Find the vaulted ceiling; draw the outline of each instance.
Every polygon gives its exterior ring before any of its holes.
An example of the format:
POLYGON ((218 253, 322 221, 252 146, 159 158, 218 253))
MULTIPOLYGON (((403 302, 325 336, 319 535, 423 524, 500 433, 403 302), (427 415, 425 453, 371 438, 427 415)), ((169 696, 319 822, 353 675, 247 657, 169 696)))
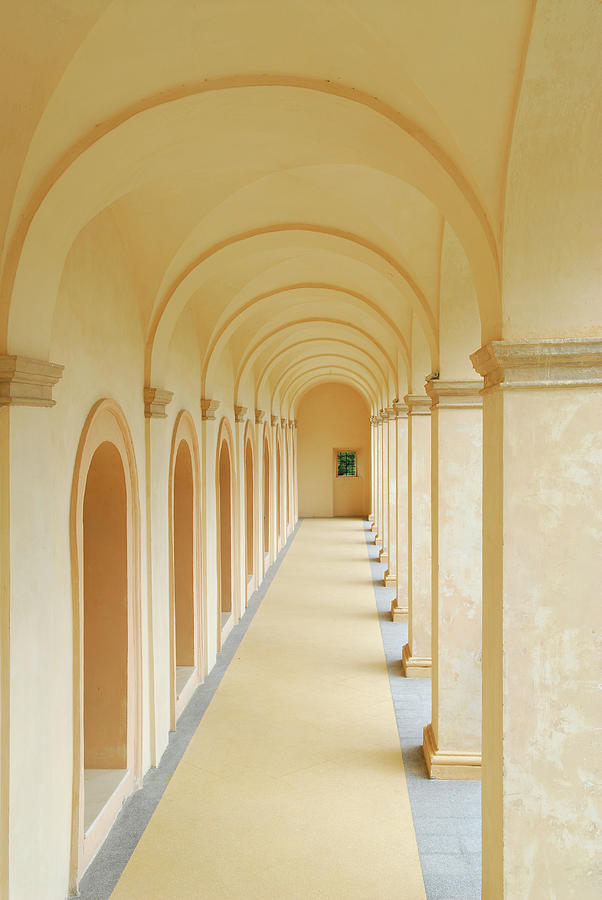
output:
POLYGON ((499 326, 500 243, 509 147, 533 4, 524 0, 489 3, 479 0, 403 2, 396 0, 209 0, 169 3, 158 0, 22 0, 5 8, 0 36, 0 117, 10 134, 0 172, 1 310, 0 351, 50 358, 56 305, 67 258, 77 252, 79 235, 109 214, 128 248, 144 338, 146 383, 163 387, 171 338, 183 314, 195 320, 201 366, 201 393, 207 397, 226 377, 235 400, 292 408, 306 386, 328 377, 358 385, 374 408, 402 395, 438 363, 443 245, 446 231, 456 238, 474 286, 483 338, 494 337, 499 326))

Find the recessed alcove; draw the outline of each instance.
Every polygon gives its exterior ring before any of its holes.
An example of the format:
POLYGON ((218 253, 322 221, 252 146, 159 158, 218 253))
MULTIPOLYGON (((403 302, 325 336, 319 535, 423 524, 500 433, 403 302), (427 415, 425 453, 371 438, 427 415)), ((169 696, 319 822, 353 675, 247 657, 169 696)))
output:
POLYGON ((120 454, 114 444, 105 441, 96 450, 91 462, 86 483, 83 511, 84 577, 84 647, 83 674, 84 678, 83 741, 84 763, 84 831, 88 830, 123 779, 127 769, 128 663, 127 504, 124 472, 120 454))
POLYGON ((232 502, 231 479, 231 462, 230 453, 227 441, 223 440, 219 449, 218 476, 219 513, 218 522, 219 574, 218 588, 219 598, 218 608, 219 618, 222 639, 223 639, 233 613, 232 597, 233 593, 232 564, 232 502))
POLYGON ((175 674, 176 703, 180 698, 188 682, 193 676, 195 669, 195 622, 194 599, 194 491, 192 459, 188 443, 182 439, 177 451, 173 483, 173 535, 174 591, 175 674))

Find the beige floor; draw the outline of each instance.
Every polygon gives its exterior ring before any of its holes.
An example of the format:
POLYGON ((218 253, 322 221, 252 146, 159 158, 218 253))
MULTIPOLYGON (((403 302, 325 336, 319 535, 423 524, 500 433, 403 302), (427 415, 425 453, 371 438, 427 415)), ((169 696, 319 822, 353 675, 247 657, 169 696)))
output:
POLYGON ((113 893, 114 900, 181 900, 227 898, 362 900, 417 900, 425 896, 361 522, 359 520, 305 520, 144 834, 113 893))

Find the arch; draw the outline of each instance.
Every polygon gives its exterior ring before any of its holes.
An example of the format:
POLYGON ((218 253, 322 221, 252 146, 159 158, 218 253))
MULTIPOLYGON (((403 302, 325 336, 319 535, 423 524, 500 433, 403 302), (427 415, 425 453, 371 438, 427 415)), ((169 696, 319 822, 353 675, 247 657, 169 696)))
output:
MULTIPOLYGON (((231 326, 247 312, 258 304, 273 297, 299 290, 326 290, 352 298, 375 313, 396 336, 402 348, 405 366, 409 371, 410 361, 410 350, 405 337, 395 322, 377 303, 358 291, 325 282, 302 282, 286 285, 264 292, 254 297, 229 316, 226 320, 216 331, 210 342, 203 365, 202 374, 202 384, 205 384, 208 367, 220 341, 231 326)), ((430 322, 432 333, 431 342, 433 349, 436 338, 436 327, 434 319, 430 322)), ((422 302, 430 309, 428 302, 422 293, 422 302)))
POLYGON ((70 888, 74 893, 80 878, 106 836, 125 798, 141 785, 141 742, 142 718, 141 689, 140 518, 137 466, 130 431, 123 410, 112 400, 100 400, 92 409, 83 428, 76 456, 71 496, 70 529, 73 612, 73 677, 74 729, 70 888), (94 791, 85 792, 93 783, 94 791))
POLYGON ((206 654, 203 619, 200 598, 200 535, 198 525, 200 513, 200 470, 198 441, 194 422, 190 413, 183 410, 178 415, 173 431, 170 460, 169 497, 170 610, 170 713, 171 729, 175 729, 177 719, 203 677, 206 654))
MULTIPOLYGON (((273 389, 274 398, 282 385, 282 395, 285 396, 290 387, 297 379, 305 374, 318 368, 331 365, 340 369, 355 373, 357 377, 362 377, 372 388, 375 394, 378 390, 379 386, 377 378, 366 364, 345 355, 325 352, 317 354, 310 354, 300 358, 290 365, 280 374, 273 389), (323 360, 322 365, 309 367, 316 360, 323 360), (338 361, 342 359, 350 365, 344 365, 338 361), (296 371, 300 367, 307 367, 305 371, 296 371)), ((386 381, 379 387, 386 393, 386 381)))
POLYGON ((304 319, 298 319, 281 325, 274 329, 254 343, 241 362, 236 375, 234 387, 236 402, 238 402, 238 392, 243 373, 253 357, 267 341, 286 330, 307 324, 330 324, 339 325, 361 334, 379 349, 389 366, 394 384, 398 385, 398 373, 393 361, 379 342, 360 327, 352 323, 328 317, 311 317, 304 319))
POLYGON ((291 410, 295 410, 300 400, 306 392, 319 383, 330 381, 346 383, 351 385, 365 397, 369 407, 372 411, 378 409, 378 405, 370 395, 363 383, 350 375, 342 372, 333 373, 329 372, 325 372, 319 375, 314 375, 298 388, 291 398, 289 406, 291 410))
POLYGON ((217 646, 220 651, 224 641, 238 617, 236 566, 236 524, 237 518, 235 486, 236 482, 234 447, 234 441, 228 420, 224 417, 220 423, 216 451, 216 468, 217 562, 217 646))
MULTIPOLYGON (((0 284, 0 352, 7 352, 13 311, 12 303, 17 285, 19 267, 27 249, 27 241, 33 231, 37 231, 36 238, 40 239, 45 228, 32 229, 35 218, 52 218, 48 207, 62 204, 61 190, 71 169, 71 181, 90 176, 82 157, 92 158, 119 141, 114 136, 133 120, 185 99, 222 91, 233 91, 257 88, 288 88, 341 99, 398 129, 404 143, 404 179, 432 200, 442 211, 463 241, 475 272, 483 330, 483 340, 494 338, 500 325, 499 257, 495 235, 488 216, 472 184, 454 159, 429 132, 406 114, 364 91, 330 80, 292 75, 248 74, 211 79, 146 96, 93 128, 77 142, 67 149, 32 194, 20 218, 8 248, 5 267, 0 284)), ((43 333, 36 343, 35 356, 47 356, 54 300, 45 311, 39 302, 24 285, 18 292, 24 308, 17 313, 22 321, 38 320, 43 333)), ((74 218, 87 221, 100 210, 78 211, 74 218)), ((155 317, 149 343, 153 345, 156 329, 166 302, 155 317)), ((70 189, 77 195, 77 185, 69 184, 70 189)))
MULTIPOLYGON (((257 406, 260 389, 264 379, 280 357, 303 344, 309 344, 314 345, 317 341, 322 341, 344 345, 354 350, 359 354, 363 354, 369 358, 375 367, 380 373, 385 384, 387 382, 386 374, 380 363, 375 356, 361 346, 345 339, 330 336, 322 338, 307 338, 293 343, 275 352, 265 365, 256 380, 255 399, 257 406)), ((348 359, 354 359, 350 355, 348 359)))
MULTIPOLYGON (((296 395, 303 384, 303 379, 314 375, 319 372, 345 375, 358 386, 360 387, 363 395, 367 397, 368 403, 371 408, 378 405, 378 392, 370 385, 355 371, 347 367, 339 365, 321 365, 309 369, 294 376, 289 382, 282 394, 282 399, 287 399, 290 394, 295 400, 290 401, 291 408, 296 401, 296 395), (298 385, 301 380, 302 384, 298 385)), ((380 395, 384 398, 386 395, 383 393, 380 395)))

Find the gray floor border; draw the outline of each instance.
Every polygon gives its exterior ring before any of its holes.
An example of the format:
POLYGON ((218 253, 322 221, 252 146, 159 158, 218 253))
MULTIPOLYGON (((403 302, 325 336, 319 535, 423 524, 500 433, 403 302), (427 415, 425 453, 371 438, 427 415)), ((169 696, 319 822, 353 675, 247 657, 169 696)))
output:
POLYGON ((81 880, 78 895, 85 900, 108 900, 125 867, 136 847, 170 780, 216 691, 286 555, 301 523, 300 519, 280 553, 268 571, 260 587, 251 596, 247 609, 239 622, 233 627, 213 668, 203 683, 197 689, 179 719, 176 731, 170 732, 168 745, 157 767, 148 771, 144 778, 142 788, 126 801, 104 843, 81 880))
POLYGON ((365 533, 384 649, 403 758, 419 853, 428 900, 478 900, 481 896, 481 786, 479 782, 432 780, 428 777, 422 749, 422 730, 431 720, 431 678, 403 678, 401 667, 402 646, 407 642, 407 623, 392 623, 390 609, 395 590, 384 586, 384 564, 378 562, 378 549, 375 545, 369 522, 364 521, 365 533))

